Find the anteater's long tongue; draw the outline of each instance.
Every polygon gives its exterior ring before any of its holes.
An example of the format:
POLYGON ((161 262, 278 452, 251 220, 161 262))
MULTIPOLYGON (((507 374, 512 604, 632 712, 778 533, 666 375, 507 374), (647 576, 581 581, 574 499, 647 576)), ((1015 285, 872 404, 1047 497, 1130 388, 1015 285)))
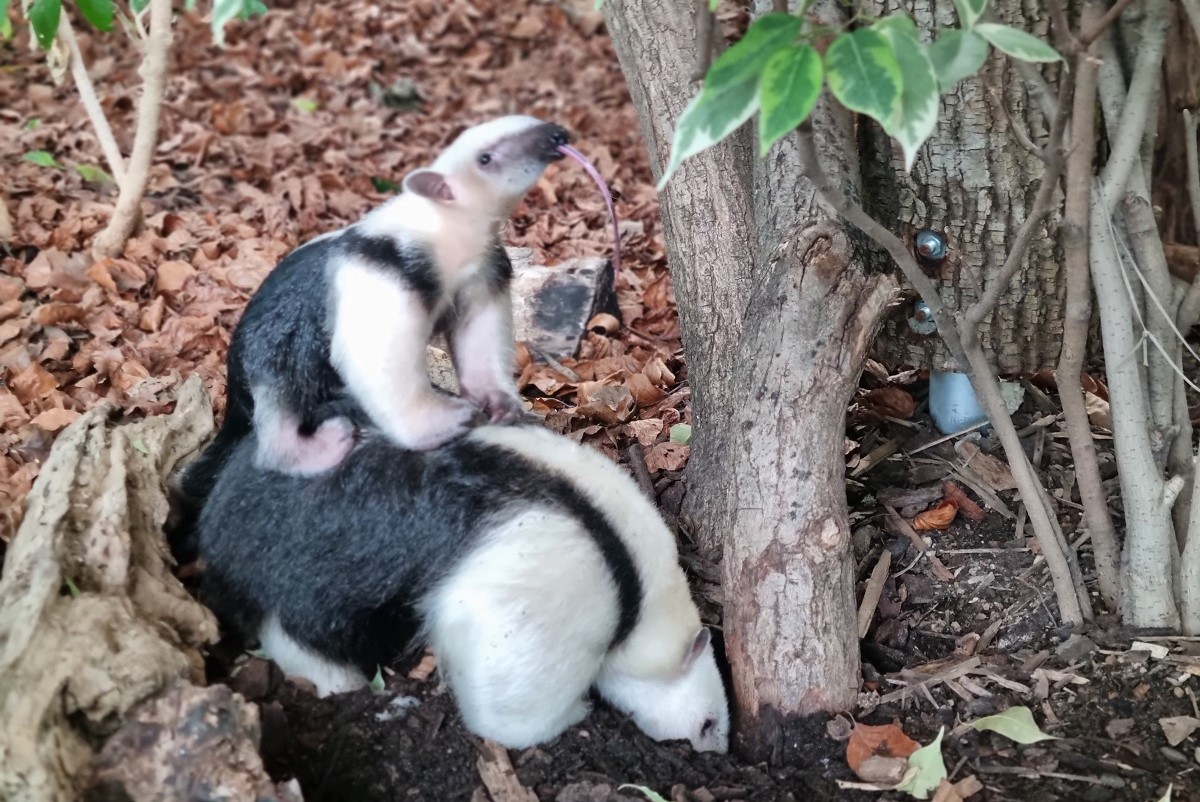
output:
POLYGON ((612 260, 614 272, 614 290, 616 283, 616 279, 620 271, 621 243, 619 227, 611 191, 598 171, 583 154, 568 145, 559 145, 558 151, 578 162, 591 177, 599 187, 604 197, 611 218, 614 235, 614 251, 612 260))

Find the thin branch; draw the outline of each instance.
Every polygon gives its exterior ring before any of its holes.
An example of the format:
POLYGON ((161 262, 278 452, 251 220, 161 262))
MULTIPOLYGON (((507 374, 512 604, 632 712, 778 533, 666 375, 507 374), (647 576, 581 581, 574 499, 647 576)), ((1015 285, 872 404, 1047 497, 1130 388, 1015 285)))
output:
POLYGON ((966 327, 960 332, 955 319, 943 304, 934 284, 923 272, 902 242, 858 205, 849 200, 823 169, 816 152, 811 122, 806 122, 797 129, 797 150, 802 170, 824 202, 849 222, 857 227, 891 255, 905 276, 929 306, 942 337, 963 373, 968 376, 979 400, 1001 441, 1019 491, 1027 501, 1026 506, 1052 577, 1061 616, 1069 623, 1081 624, 1091 615, 1085 615, 1086 596, 1081 599, 1076 590, 1067 557, 1067 545, 1057 538, 1044 505, 1032 502, 1040 498, 1042 490, 1006 409, 997 378, 979 342, 978 326, 966 327))
MULTIPOLYGON (((1118 0, 1094 25, 1087 29, 1079 38, 1079 42, 1082 47, 1088 47, 1100 37, 1117 19, 1132 2, 1132 0, 1118 0)), ((1195 2, 1195 0, 1185 0, 1185 2, 1195 2)))
POLYGON ((67 13, 60 14, 58 35, 67 46, 70 56, 70 69, 80 98, 109 167, 109 170, 118 186, 123 188, 125 181, 125 163, 105 114, 98 99, 93 83, 89 74, 67 13))
POLYGON ((1112 144, 1110 156, 1101 176, 1103 195, 1110 204, 1106 209, 1111 216, 1118 200, 1123 194, 1135 161, 1140 165, 1144 131, 1148 124, 1152 124, 1150 110, 1156 102, 1166 37, 1169 26, 1169 0, 1146 0, 1146 9, 1134 70, 1121 110, 1121 115, 1112 144))
POLYGON ((172 17, 171 0, 150 0, 150 30, 140 70, 143 81, 143 95, 138 104, 135 136, 126 180, 121 187, 115 210, 106 228, 97 236, 92 251, 98 257, 114 256, 120 252, 140 221, 141 204, 158 140, 163 98, 165 91, 168 57, 172 41, 172 17))
POLYGON ((977 327, 994 308, 1008 288, 1013 277, 1021 267, 1036 231, 1053 208, 1052 202, 1063 166, 1062 142, 1067 118, 1065 110, 1072 96, 1074 80, 1070 73, 1062 77, 1055 120, 1048 142, 1041 152, 1045 168, 1033 205, 1018 232, 1004 263, 996 276, 989 284, 978 301, 967 310, 963 317, 963 324, 977 327))
MULTIPOLYGON (((1071 142, 1066 163, 1066 192, 1064 216, 1060 230, 1063 243, 1066 292, 1063 338, 1056 378, 1086 524, 1091 536, 1100 591, 1112 611, 1120 610, 1120 580, 1119 549, 1098 466, 1097 454, 1085 405, 1081 381, 1092 309, 1087 235, 1095 142, 1095 111, 1098 63, 1092 47, 1075 58, 1076 83, 1071 120, 1071 142)), ((1081 25, 1087 27, 1097 15, 1098 3, 1089 1, 1084 7, 1081 25)))
POLYGON ((1045 79, 1037 67, 1032 64, 1015 59, 1011 62, 1025 84, 1032 99, 1037 103, 1046 119, 1048 125, 1054 125, 1058 111, 1054 101, 1054 95, 1045 79))
MULTIPOLYGON (((1195 231, 1200 237, 1200 162, 1197 151, 1197 136, 1200 125, 1200 116, 1184 109, 1183 113, 1187 168, 1187 182, 1192 208, 1195 231)), ((1188 289, 1177 311, 1176 320, 1176 327, 1185 333, 1200 320, 1200 272, 1198 272, 1188 289)), ((1200 36, 1200 0, 1190 0, 1196 4, 1195 22, 1200 36)))
POLYGON ((709 0, 695 0, 695 25, 697 33, 696 61, 691 80, 695 82, 703 80, 712 62, 715 33, 715 16, 710 9, 709 0))

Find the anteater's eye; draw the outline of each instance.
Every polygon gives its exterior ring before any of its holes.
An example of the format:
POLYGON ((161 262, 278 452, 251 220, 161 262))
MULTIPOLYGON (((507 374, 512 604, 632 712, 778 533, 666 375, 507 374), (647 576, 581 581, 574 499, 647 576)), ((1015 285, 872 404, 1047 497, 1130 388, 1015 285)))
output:
POLYGON ((700 737, 705 737, 708 735, 715 724, 715 720, 710 717, 703 722, 700 732, 700 737))
POLYGON ((478 158, 478 162, 481 166, 485 166, 489 164, 492 160, 492 155, 489 153, 482 153, 478 158))

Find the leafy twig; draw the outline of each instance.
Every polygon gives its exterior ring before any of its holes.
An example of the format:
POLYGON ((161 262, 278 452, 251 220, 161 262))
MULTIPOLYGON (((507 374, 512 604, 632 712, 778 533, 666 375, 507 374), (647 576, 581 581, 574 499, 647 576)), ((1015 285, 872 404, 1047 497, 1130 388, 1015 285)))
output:
POLYGON ((70 68, 80 99, 89 118, 113 178, 119 187, 123 187, 125 182, 125 163, 105 114, 100 104, 68 16, 64 9, 59 20, 58 35, 67 46, 70 56, 70 68))

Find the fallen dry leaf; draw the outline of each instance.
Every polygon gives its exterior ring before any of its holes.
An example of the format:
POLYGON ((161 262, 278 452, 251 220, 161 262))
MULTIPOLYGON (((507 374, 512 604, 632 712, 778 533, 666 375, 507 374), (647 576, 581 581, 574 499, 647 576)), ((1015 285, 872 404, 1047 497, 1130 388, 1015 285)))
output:
POLYGON ((1109 402, 1094 393, 1084 392, 1085 409, 1091 424, 1096 427, 1111 432, 1113 428, 1109 402))
POLYGON ((656 445, 646 453, 645 461, 648 469, 652 472, 657 472, 662 470, 673 471, 683 470, 690 455, 690 446, 671 442, 664 442, 656 445))
POLYGON ((1160 718, 1158 722, 1163 731, 1169 745, 1173 747, 1177 746, 1189 737, 1200 727, 1200 718, 1189 716, 1176 716, 1172 717, 1160 718))
POLYGON ((35 363, 30 365, 9 380, 9 385, 19 400, 24 404, 28 405, 36 401, 47 398, 59 385, 59 381, 39 364, 35 363))
POLYGON ((906 420, 912 417, 916 409, 916 403, 911 394, 907 391, 899 387, 890 385, 869 391, 863 397, 863 403, 866 408, 883 416, 906 420))
POLYGON ((920 744, 905 734, 897 724, 875 725, 856 723, 847 742, 846 760, 851 769, 858 775, 864 761, 871 757, 898 758, 906 761, 908 756, 920 748, 920 744))
POLYGON ((918 514, 912 524, 914 531, 928 531, 943 530, 949 527, 957 514, 958 508, 954 501, 946 500, 934 508, 918 514))
POLYGON ((79 411, 57 408, 52 408, 44 411, 33 418, 32 423, 49 432, 57 432, 64 428, 80 416, 79 411))
POLYGON ((190 264, 180 261, 168 261, 160 263, 156 271, 155 286, 155 291, 161 293, 177 293, 183 288, 187 281, 196 271, 190 264))
POLYGON ((590 331, 600 333, 609 336, 616 334, 621 328, 620 321, 613 315, 606 313, 601 313, 592 317, 587 323, 586 328, 590 331))
POLYGON ((970 468, 981 477, 997 492, 1016 489, 1016 484, 1009 467, 1006 463, 991 455, 983 453, 975 443, 963 439, 955 444, 955 450, 967 463, 970 468))

